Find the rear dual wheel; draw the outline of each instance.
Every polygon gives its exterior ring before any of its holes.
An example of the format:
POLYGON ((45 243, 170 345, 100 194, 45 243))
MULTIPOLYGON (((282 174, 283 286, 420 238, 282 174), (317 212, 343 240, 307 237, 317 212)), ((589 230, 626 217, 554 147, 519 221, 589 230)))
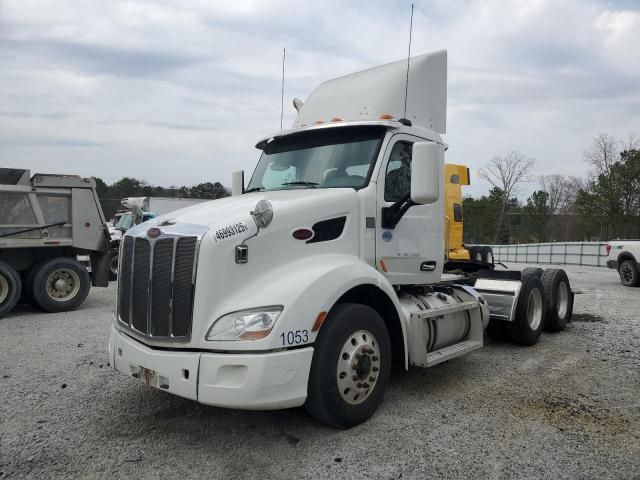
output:
POLYGON ((47 312, 60 312, 73 310, 82 304, 89 293, 91 281, 84 265, 72 258, 62 257, 58 257, 42 261, 32 266, 26 277, 27 296, 34 305, 47 312))
POLYGON ((523 277, 521 290, 517 303, 514 321, 509 326, 509 332, 512 340, 518 343, 529 346, 533 345, 537 343, 544 327, 545 313, 545 295, 543 283, 537 275, 528 275, 523 277))
POLYGON ((561 269, 546 269, 542 276, 542 281, 545 291, 546 307, 545 330, 555 332, 564 330, 571 318, 573 306, 573 294, 571 290, 568 278, 565 271, 561 269))
POLYGON ((4 262, 0 261, 0 318, 4 317, 7 314, 14 308, 21 296, 22 290, 22 280, 20 276, 14 268, 4 262))
POLYGON ((334 307, 324 323, 316 341, 310 374, 307 399, 305 407, 309 414, 322 422, 338 428, 348 428, 364 422, 371 417, 382 401, 389 377, 391 365, 391 347, 389 335, 384 321, 376 311, 367 306, 351 303, 344 303, 334 307))

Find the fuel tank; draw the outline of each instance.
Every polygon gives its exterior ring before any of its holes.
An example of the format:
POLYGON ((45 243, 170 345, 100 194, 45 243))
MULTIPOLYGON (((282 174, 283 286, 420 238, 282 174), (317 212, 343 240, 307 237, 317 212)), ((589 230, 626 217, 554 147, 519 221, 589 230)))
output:
POLYGON ((421 366, 426 366, 428 354, 464 343, 482 346, 483 332, 489 321, 489 312, 487 303, 482 297, 470 287, 458 285, 443 285, 426 288, 416 288, 404 289, 400 295, 400 303, 409 327, 408 340, 410 363, 421 366))

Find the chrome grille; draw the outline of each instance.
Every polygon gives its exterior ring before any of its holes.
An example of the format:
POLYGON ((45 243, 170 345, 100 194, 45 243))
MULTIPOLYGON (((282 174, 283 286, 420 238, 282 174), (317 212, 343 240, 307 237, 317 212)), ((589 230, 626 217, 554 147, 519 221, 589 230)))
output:
POLYGON ((118 308, 118 319, 136 334, 149 338, 186 341, 190 339, 193 310, 193 297, 199 238, 195 236, 163 235, 155 239, 126 235, 120 250, 121 261, 119 275, 118 308))

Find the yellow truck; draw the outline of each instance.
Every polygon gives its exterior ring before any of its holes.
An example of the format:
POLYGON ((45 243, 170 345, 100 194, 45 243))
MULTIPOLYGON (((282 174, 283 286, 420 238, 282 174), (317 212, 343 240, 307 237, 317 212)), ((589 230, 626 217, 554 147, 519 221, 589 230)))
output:
POLYGON ((487 245, 464 245, 463 239, 462 185, 470 185, 470 177, 469 168, 463 165, 453 164, 445 164, 445 239, 446 257, 450 267, 454 268, 460 266, 460 262, 472 261, 493 264, 494 260, 492 248, 487 245))

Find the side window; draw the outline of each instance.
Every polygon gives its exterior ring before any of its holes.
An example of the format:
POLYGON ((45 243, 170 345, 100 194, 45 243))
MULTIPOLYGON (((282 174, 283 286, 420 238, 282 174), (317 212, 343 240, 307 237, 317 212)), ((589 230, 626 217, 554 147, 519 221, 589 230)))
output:
POLYGON ((28 226, 37 224, 30 204, 26 194, 3 193, 0 196, 0 225, 23 225, 28 226))
POLYGON ((457 222, 462 222, 463 220, 462 205, 454 202, 453 207, 453 211, 454 221, 457 222))
POLYGON ((393 146, 387 166, 385 177, 385 188, 384 197, 385 201, 395 202, 400 200, 410 193, 411 175, 411 165, 412 143, 408 142, 398 142, 393 146))
POLYGON ((37 196, 38 201, 44 217, 45 223, 50 224, 62 222, 70 223, 70 197, 66 196, 42 195, 37 196))

